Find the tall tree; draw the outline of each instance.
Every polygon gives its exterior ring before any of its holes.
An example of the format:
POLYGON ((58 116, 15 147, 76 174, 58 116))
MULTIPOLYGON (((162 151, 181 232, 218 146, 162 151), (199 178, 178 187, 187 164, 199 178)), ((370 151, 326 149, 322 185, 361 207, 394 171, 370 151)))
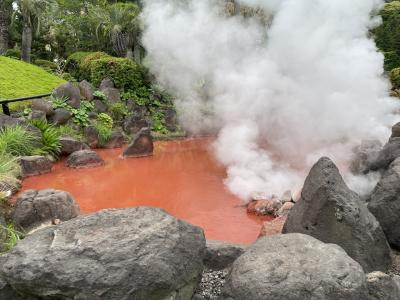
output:
POLYGON ((9 33, 9 28, 10 18, 12 10, 12 0, 0 0, 0 55, 5 53, 4 52, 8 49, 9 33))

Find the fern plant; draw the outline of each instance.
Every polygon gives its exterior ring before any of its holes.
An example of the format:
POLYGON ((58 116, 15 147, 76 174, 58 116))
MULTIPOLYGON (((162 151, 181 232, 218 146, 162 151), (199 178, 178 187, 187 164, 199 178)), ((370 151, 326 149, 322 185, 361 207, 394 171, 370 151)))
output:
POLYGON ((45 120, 36 119, 30 121, 32 125, 36 127, 40 130, 42 134, 42 138, 43 146, 40 148, 34 150, 34 153, 38 155, 50 155, 57 159, 61 151, 60 134, 58 130, 52 125, 48 124, 45 120))

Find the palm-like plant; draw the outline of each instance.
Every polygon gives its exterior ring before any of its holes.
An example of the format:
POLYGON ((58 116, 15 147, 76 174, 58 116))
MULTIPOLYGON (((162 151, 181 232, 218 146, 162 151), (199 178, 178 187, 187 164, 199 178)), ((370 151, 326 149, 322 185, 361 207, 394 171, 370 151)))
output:
POLYGON ((139 15, 140 11, 139 7, 135 4, 131 3, 116 3, 105 8, 93 8, 93 15, 97 24, 96 33, 98 37, 101 35, 109 38, 113 46, 115 53, 119 56, 125 56, 130 59, 133 59, 133 51, 139 49, 140 49, 139 41, 140 29, 139 15))
POLYGON ((55 4, 54 0, 17 0, 16 2, 20 16, 22 19, 23 29, 22 33, 21 52, 21 58, 23 61, 30 62, 31 58, 31 53, 33 33, 34 26, 38 32, 40 28, 41 18, 43 17, 47 7, 51 4, 55 4))

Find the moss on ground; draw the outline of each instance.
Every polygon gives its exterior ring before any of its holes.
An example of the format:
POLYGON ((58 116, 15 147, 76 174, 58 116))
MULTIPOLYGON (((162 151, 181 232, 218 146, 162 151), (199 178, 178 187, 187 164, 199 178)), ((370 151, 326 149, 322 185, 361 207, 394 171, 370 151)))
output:
MULTIPOLYGON (((64 80, 54 75, 49 73, 37 66, 14 59, 0 56, 0 99, 4 99, 31 96, 48 93, 52 92, 57 86, 65 82, 64 80)), ((15 103, 10 106, 11 110, 21 106, 21 104, 15 103)))

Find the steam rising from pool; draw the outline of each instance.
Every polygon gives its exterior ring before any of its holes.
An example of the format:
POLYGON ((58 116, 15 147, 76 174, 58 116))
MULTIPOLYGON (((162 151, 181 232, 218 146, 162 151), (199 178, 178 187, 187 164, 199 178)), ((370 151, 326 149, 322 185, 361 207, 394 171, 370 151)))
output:
MULTIPOLYGON (((161 84, 172 90, 178 97, 177 104, 183 126, 193 133, 214 131, 219 133, 215 148, 216 157, 227 167, 226 185, 234 193, 246 201, 255 191, 279 195, 290 189, 300 188, 309 167, 322 155, 328 155, 339 163, 348 160, 351 154, 351 149, 364 138, 386 139, 389 135, 388 127, 396 121, 392 113, 396 108, 395 102, 388 98, 389 83, 383 76, 383 57, 367 32, 380 22, 379 18, 371 17, 384 3, 379 0, 313 0, 241 0, 241 4, 263 9, 264 14, 246 18, 238 14, 229 17, 225 12, 225 1, 205 0, 146 0, 144 11, 145 32, 142 40, 148 52, 147 62, 161 84)), ((351 182, 356 182, 358 187, 366 187, 365 179, 348 177, 351 182)))

